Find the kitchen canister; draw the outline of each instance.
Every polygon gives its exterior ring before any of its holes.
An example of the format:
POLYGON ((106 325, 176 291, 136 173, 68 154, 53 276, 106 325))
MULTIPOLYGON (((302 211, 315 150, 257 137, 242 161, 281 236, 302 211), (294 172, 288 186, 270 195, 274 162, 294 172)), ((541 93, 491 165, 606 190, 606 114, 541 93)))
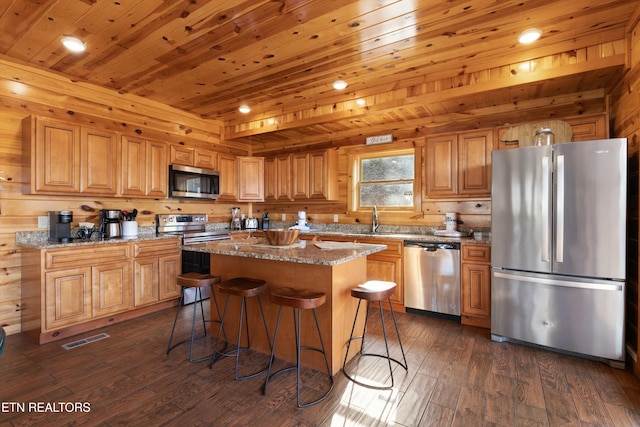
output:
POLYGON ((537 130, 534 136, 534 146, 553 145, 555 142, 555 136, 551 128, 541 128, 537 130))
POLYGON ((123 237, 137 237, 138 235, 138 225, 137 221, 124 221, 121 223, 122 227, 122 233, 123 237))
POLYGON ((447 231, 457 231, 457 213, 453 212, 450 212, 445 214, 445 219, 444 221, 446 228, 447 231))

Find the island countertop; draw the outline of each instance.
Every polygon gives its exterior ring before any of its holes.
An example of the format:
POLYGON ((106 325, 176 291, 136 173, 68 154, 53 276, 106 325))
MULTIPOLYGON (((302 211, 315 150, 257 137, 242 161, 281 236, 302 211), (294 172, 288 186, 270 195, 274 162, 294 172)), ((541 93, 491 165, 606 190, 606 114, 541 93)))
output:
POLYGON ((217 241, 179 246, 182 250, 260 259, 298 263, 332 266, 344 263, 354 259, 362 257, 385 250, 387 245, 381 244, 372 244, 337 242, 314 242, 300 241, 288 246, 270 246, 265 240, 257 238, 217 241))

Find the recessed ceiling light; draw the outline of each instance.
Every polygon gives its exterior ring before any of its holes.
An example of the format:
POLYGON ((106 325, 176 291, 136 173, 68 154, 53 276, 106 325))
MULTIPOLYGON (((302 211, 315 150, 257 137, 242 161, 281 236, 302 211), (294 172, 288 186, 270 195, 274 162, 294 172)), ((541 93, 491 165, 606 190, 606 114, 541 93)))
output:
POLYGON ((366 104, 366 100, 362 98, 360 98, 356 99, 356 101, 357 105, 361 106, 365 106, 366 104))
POLYGON ((543 31, 538 29, 535 28, 526 30, 518 36, 518 41, 523 44, 528 44, 533 42, 539 39, 543 31))
POLYGON ((345 89, 348 85, 346 81, 342 80, 335 80, 337 81, 333 82, 333 88, 337 90, 341 90, 345 89))
POLYGON ((250 112, 251 110, 249 106, 245 104, 241 105, 240 104, 239 110, 241 113, 246 114, 250 112))
POLYGON ((85 51, 87 47, 85 43, 81 40, 73 37, 63 37, 61 40, 62 44, 69 50, 73 52, 83 52, 85 51))

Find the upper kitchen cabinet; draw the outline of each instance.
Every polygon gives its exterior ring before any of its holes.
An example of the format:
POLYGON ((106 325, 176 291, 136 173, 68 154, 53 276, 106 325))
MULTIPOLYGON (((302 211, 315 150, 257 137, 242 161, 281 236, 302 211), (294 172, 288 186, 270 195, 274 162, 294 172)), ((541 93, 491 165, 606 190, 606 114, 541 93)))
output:
POLYGON ((238 201, 245 202, 260 202, 264 201, 264 182, 265 174, 264 170, 265 162, 263 157, 238 157, 238 172, 239 178, 238 201))
POLYGON ((26 181, 31 183, 29 189, 32 194, 70 194, 117 195, 117 132, 101 131, 58 120, 40 117, 29 116, 23 120, 24 156, 26 181))
POLYGON ((336 150, 329 149, 307 153, 295 154, 292 157, 292 195, 295 200, 305 200, 309 199, 322 200, 334 200, 337 196, 337 162, 338 156, 336 150))
POLYGON ((118 155, 117 150, 118 144, 116 132, 102 131, 81 127, 80 152, 80 186, 81 193, 88 194, 109 195, 114 196, 117 192, 117 161, 118 155))
MULTIPOLYGON (((605 139, 609 138, 607 126, 607 117, 605 113, 596 115, 572 118, 562 120, 571 127, 572 135, 572 141, 584 141, 601 139, 605 139)), ((505 138, 504 135, 511 128, 508 126, 497 128, 496 132, 497 138, 496 145, 497 149, 519 148, 521 142, 517 139, 505 138)))
POLYGON ((216 170, 217 164, 217 153, 212 150, 197 148, 186 147, 181 145, 176 145, 172 144, 170 147, 170 163, 216 170))
POLYGON ((238 160, 235 155, 223 153, 218 153, 218 169, 220 176, 220 192, 219 201, 238 201, 238 160))
POLYGON ((283 155, 281 156, 270 157, 265 159, 265 201, 286 200, 292 200, 292 155, 283 155))
POLYGON ((318 151, 309 153, 309 199, 332 200, 337 198, 338 154, 336 150, 328 149, 329 150, 318 151))
POLYGON ((121 194, 128 196, 159 198, 166 198, 168 193, 167 189, 168 179, 168 169, 167 148, 165 143, 146 140, 146 139, 122 135, 121 142, 121 165, 122 169, 121 188, 121 194))
POLYGON ((427 185, 427 197, 483 196, 489 196, 491 191, 491 151, 493 143, 493 133, 490 129, 453 134, 437 135, 427 138, 426 145, 427 185))
POLYGON ((297 200, 302 199, 309 199, 310 194, 309 179, 309 153, 299 153, 292 156, 292 197, 297 200))

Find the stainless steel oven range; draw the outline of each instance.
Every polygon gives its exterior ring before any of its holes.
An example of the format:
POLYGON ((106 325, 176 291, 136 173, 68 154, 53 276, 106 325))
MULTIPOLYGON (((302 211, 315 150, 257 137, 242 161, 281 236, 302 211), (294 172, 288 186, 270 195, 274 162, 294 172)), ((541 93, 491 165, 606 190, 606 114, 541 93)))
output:
MULTIPOLYGON (((205 243, 210 241, 225 240, 230 239, 230 235, 228 230, 219 230, 207 231, 206 226, 208 222, 208 218, 207 214, 156 214, 156 235, 172 234, 181 238, 181 244, 188 244, 205 243)), ((182 273, 193 272, 210 273, 210 255, 207 253, 188 251, 182 251, 182 273)), ((185 304, 195 301, 195 289, 189 289, 185 291, 185 304)), ((208 289, 201 289, 203 299, 208 298, 210 294, 208 289)))

